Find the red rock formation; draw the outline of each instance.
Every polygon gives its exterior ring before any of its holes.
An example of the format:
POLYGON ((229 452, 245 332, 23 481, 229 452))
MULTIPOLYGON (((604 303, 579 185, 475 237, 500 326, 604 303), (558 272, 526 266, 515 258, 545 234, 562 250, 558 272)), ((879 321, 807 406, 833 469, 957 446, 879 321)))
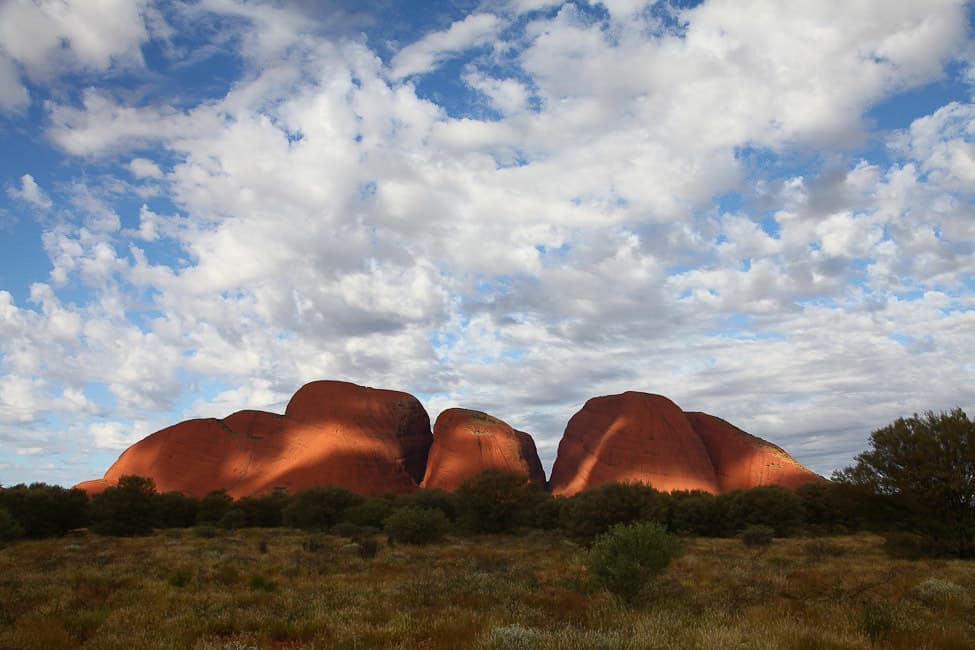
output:
POLYGON ((515 430, 503 421, 479 411, 455 408, 441 412, 436 421, 423 486, 452 491, 467 479, 489 468, 500 469, 523 474, 541 485, 545 484, 545 475, 533 440, 529 434, 515 430))
POLYGON ((84 481, 72 487, 77 489, 81 489, 88 493, 89 496, 95 496, 114 484, 104 479, 95 479, 93 480, 84 481))
POLYGON ((406 393, 368 388, 344 382, 320 381, 305 385, 290 400, 284 416, 258 411, 241 411, 223 419, 201 419, 185 421, 155 433, 129 447, 105 474, 104 481, 114 484, 120 476, 132 474, 153 478, 160 492, 175 490, 198 497, 214 489, 225 489, 233 498, 263 493, 282 486, 294 492, 317 485, 338 485, 365 495, 411 492, 422 478, 432 437, 428 416, 417 399, 406 393))
POLYGON ((766 485, 777 485, 793 489, 807 483, 826 480, 803 466, 784 450, 769 442, 745 432, 722 419, 702 412, 687 412, 686 416, 706 447, 715 470, 719 489, 723 492, 766 485))
POLYGON ((590 399, 570 420, 560 443, 550 482, 551 491, 557 495, 569 495, 610 482, 635 481, 643 482, 663 491, 679 489, 697 489, 715 493, 720 489, 707 449, 679 407, 666 397, 638 392, 626 393, 590 399))

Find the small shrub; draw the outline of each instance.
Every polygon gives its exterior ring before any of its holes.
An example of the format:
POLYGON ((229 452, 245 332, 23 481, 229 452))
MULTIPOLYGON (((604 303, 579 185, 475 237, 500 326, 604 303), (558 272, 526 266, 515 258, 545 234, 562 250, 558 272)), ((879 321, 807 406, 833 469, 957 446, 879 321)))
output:
POLYGON ((0 508, 0 543, 17 539, 24 536, 24 529, 10 514, 5 508, 0 508))
POLYGON ((931 549, 929 541, 923 536, 908 532, 898 531, 893 531, 885 534, 883 548, 885 552, 889 557, 897 559, 917 560, 931 553, 931 549))
POLYGON ((767 546, 771 544, 775 535, 775 531, 772 527, 764 525, 750 525, 743 530, 740 536, 743 542, 746 546, 755 547, 767 546))
POLYGON ((326 545, 321 536, 315 535, 311 535, 302 541, 302 549, 307 552, 312 553, 316 553, 325 549, 326 545))
POLYGON ((860 627, 864 634, 869 638, 872 643, 877 643, 885 640, 893 633, 895 626, 895 618, 891 607, 885 603, 875 602, 868 602, 863 606, 860 619, 860 627))
POLYGON ((360 558, 365 559, 372 559, 377 555, 381 544, 375 539, 370 537, 368 538, 356 538, 353 540, 357 545, 360 558))
POLYGON ((598 578, 603 587, 619 597, 627 604, 634 603, 651 580, 662 572, 680 552, 678 540, 667 533, 663 526, 655 522, 645 522, 628 525, 620 524, 615 526, 595 542, 586 557, 586 565, 598 578))
POLYGON ((255 590, 265 591, 269 593, 277 590, 277 583, 258 575, 251 577, 249 583, 250 587, 255 590))
POLYGON ((948 580, 931 577, 912 588, 911 595, 928 606, 942 606, 953 602, 965 606, 971 602, 964 588, 948 580))
POLYGON ((341 522, 332 527, 330 532, 334 535, 351 539, 356 537, 377 534, 381 531, 381 527, 367 526, 361 525, 349 522, 341 522))
POLYGON ((179 569, 168 578, 168 582, 171 586, 179 588, 185 586, 190 582, 191 576, 190 571, 183 569, 179 569))
POLYGON ((827 540, 821 539, 815 539, 806 543, 803 547, 804 552, 807 557, 813 560, 818 561, 831 557, 839 557, 846 554, 846 549, 839 545, 827 540))
POLYGON ((385 520, 384 528, 391 541, 409 544, 424 544, 441 542, 445 537, 450 525, 449 521, 442 511, 435 509, 410 506, 396 511, 385 520))
POLYGON ((491 633, 489 647, 495 650, 514 650, 531 649, 538 646, 539 638, 539 633, 532 628, 523 626, 519 624, 512 624, 494 628, 491 633))
POLYGON ((218 532, 217 528, 211 525, 198 525, 193 528, 193 532, 197 537, 204 538, 215 538, 218 532))
POLYGON ((257 549, 259 553, 264 554, 268 553, 268 542, 265 540, 260 540, 257 545, 257 549))
POLYGON ((235 506, 226 511, 216 524, 221 528, 227 530, 237 530, 246 526, 248 522, 247 518, 247 514, 243 508, 235 506))

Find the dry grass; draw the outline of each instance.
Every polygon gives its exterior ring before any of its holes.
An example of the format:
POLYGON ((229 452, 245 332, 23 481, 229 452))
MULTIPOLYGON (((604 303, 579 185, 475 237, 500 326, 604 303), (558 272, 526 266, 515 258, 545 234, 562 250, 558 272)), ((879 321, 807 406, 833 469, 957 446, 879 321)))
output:
POLYGON ((230 536, 202 538, 189 531, 170 531, 147 538, 117 539, 94 536, 17 543, 0 550, 0 648, 410 648, 868 648, 975 648, 975 562, 890 560, 881 552, 881 539, 866 535, 816 540, 780 540, 762 549, 745 548, 738 540, 687 539, 685 554, 647 591, 645 604, 630 610, 596 587, 581 563, 581 549, 554 536, 452 538, 447 544, 425 547, 383 547, 376 558, 364 561, 345 539, 320 535, 309 545, 309 534, 277 529, 240 531, 230 536))

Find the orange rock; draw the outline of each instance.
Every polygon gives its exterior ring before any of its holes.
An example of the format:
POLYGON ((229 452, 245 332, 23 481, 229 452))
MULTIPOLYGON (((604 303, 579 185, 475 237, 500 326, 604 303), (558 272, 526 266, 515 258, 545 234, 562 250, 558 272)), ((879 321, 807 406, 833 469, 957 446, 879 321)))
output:
POLYGON ((436 421, 423 486, 452 491, 467 479, 476 475, 486 469, 499 469, 523 474, 544 487, 545 476, 533 439, 529 434, 515 430, 505 422, 479 411, 455 408, 441 412, 436 421))
POLYGON ((708 450, 717 477, 719 489, 723 492, 766 485, 775 485, 794 489, 806 483, 824 481, 824 478, 807 469, 781 448, 765 440, 750 434, 717 417, 702 412, 687 412, 686 416, 708 450))
POLYGON ((551 491, 557 495, 569 495, 610 482, 637 481, 646 483, 662 491, 698 489, 717 494, 719 486, 707 449, 680 408, 666 397, 638 392, 591 398, 570 420, 560 443, 550 482, 551 491))
POLYGON ((319 381, 305 385, 292 397, 284 416, 260 411, 241 411, 223 419, 200 419, 185 421, 154 433, 128 448, 105 474, 104 480, 113 484, 122 475, 134 474, 153 478, 160 493, 173 490, 200 497, 211 490, 224 489, 235 498, 268 492, 279 486, 296 492, 317 485, 338 485, 365 495, 411 492, 423 477, 427 453, 432 439, 428 417, 418 399, 404 392, 368 388, 345 382, 319 381))
POLYGON ((115 485, 104 479, 95 479, 93 480, 84 481, 72 487, 75 489, 81 489, 88 493, 89 496, 94 496, 102 492, 109 487, 115 485))

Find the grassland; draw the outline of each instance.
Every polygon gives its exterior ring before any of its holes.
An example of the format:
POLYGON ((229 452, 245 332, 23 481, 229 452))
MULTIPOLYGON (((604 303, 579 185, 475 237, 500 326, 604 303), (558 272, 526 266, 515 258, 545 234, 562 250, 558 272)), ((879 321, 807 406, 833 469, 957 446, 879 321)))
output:
POLYGON ((732 539, 686 539, 684 553, 648 591, 642 605, 629 609, 595 585, 582 564, 582 549, 554 535, 453 538, 441 545, 421 547, 383 545, 375 559, 363 559, 347 539, 280 529, 253 529, 203 539, 189 530, 164 531, 150 537, 121 539, 91 535, 15 543, 0 550, 0 648, 478 648, 975 648, 975 563, 950 560, 895 561, 883 555, 880 538, 868 535, 813 539, 779 539, 770 547, 751 549, 732 539))

